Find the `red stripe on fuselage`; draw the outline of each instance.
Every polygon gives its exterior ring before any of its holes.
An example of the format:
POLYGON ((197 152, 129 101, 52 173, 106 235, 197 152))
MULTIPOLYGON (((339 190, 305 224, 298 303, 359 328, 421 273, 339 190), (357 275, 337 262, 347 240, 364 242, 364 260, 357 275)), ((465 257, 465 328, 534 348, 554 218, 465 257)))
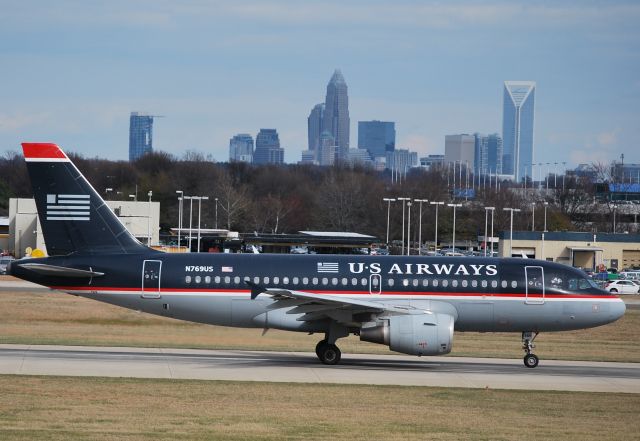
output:
POLYGON ((55 144, 51 143, 22 143, 24 157, 28 159, 67 159, 67 157, 63 151, 55 144))
MULTIPOLYGON (((312 294, 337 295, 364 295, 371 296, 375 295, 404 296, 431 296, 468 297, 494 297, 498 298, 507 297, 513 297, 524 298, 528 295, 524 293, 456 292, 396 291, 390 291, 372 294, 368 291, 328 291, 304 290, 301 292, 306 292, 312 294)), ((228 293, 249 294, 251 290, 231 288, 226 289, 220 288, 160 288, 160 294, 172 292, 215 293, 228 293)), ((140 287, 107 287, 89 286, 85 287, 71 286, 51 286, 52 289, 64 291, 98 291, 107 292, 111 291, 144 292, 140 287)), ((559 298, 600 299, 613 299, 619 297, 610 295, 580 294, 545 294, 543 298, 551 298, 555 299, 559 298)), ((542 294, 529 294, 527 298, 534 298, 543 299, 542 294)), ((148 288, 143 290, 146 293, 157 293, 157 289, 148 288)))

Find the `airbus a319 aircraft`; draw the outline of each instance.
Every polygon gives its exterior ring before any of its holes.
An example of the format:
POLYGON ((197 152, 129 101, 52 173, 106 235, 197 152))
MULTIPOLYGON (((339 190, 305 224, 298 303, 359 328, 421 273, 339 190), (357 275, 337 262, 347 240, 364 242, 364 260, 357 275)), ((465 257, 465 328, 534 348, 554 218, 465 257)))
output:
POLYGON ((533 369, 540 361, 532 351, 533 341, 539 332, 572 330, 599 326, 618 320, 626 311, 622 300, 599 288, 581 271, 556 263, 529 259, 462 257, 327 255, 293 255, 165 253, 148 248, 133 237, 57 144, 24 142, 23 149, 49 258, 20 259, 10 264, 9 273, 20 278, 72 294, 157 315, 215 325, 285 330, 325 334, 315 348, 321 362, 331 365, 340 362, 341 353, 335 341, 353 333, 364 341, 388 345, 392 351, 420 356, 448 354, 452 349, 454 331, 505 332, 521 333, 524 352, 524 365, 533 369))

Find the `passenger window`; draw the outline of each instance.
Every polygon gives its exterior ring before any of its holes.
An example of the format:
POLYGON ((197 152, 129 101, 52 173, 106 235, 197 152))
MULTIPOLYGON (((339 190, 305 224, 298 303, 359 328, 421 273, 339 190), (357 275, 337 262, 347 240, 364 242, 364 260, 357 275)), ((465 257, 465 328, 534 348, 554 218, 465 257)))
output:
POLYGON ((322 284, 324 285, 328 285, 329 281, 328 278, 322 278, 322 284))
POLYGON ((255 284, 259 284, 260 282, 260 278, 259 276, 255 276, 253 280, 253 281, 255 284))
POLYGON ((472 280, 471 282, 471 286, 475 288, 476 288, 478 284, 477 280, 472 280))
POLYGON ((517 288, 517 283, 516 281, 512 281, 511 283, 511 287, 513 288, 517 288))
POLYGON ((312 284, 314 285, 318 285, 319 279, 316 277, 315 276, 312 280, 312 284))
POLYGON ((419 280, 417 279, 413 279, 412 283, 414 287, 417 287, 419 283, 419 280))
POLYGON ((457 280, 453 280, 451 284, 451 286, 455 288, 456 287, 458 286, 458 282, 457 280))
POLYGON ((270 278, 267 276, 266 275, 263 279, 263 283, 267 285, 270 283, 270 278))
POLYGON ((299 279, 298 277, 294 277, 292 281, 292 282, 294 285, 298 285, 299 283, 299 279))
POLYGON ((338 279, 336 278, 332 278, 332 285, 334 285, 334 286, 338 284, 338 279))
POLYGON ((185 282, 188 284, 192 283, 191 282, 191 276, 188 276, 188 274, 185 278, 185 282))
POLYGON ((235 277, 234 278, 234 284, 238 285, 240 282, 240 278, 241 277, 237 276, 235 277))
POLYGON ((407 287, 409 284, 409 280, 407 279, 403 279, 402 283, 404 287, 407 287))
POLYGON ((225 276, 224 281, 225 284, 230 284, 231 279, 230 276, 225 276))
POLYGON ((461 283, 462 287, 466 288, 468 286, 468 282, 467 280, 463 280, 461 283))
POLYGON ((205 282, 206 284, 210 284, 211 282, 211 278, 210 276, 206 276, 205 278, 205 282))
POLYGON ((493 280, 491 283, 492 288, 497 288, 498 284, 496 280, 493 280))
POLYGON ((273 277, 273 283, 275 284, 279 284, 280 279, 278 278, 280 277, 277 276, 273 277))
POLYGON ((289 279, 288 277, 284 277, 283 280, 283 284, 287 285, 289 283, 289 279))
POLYGON ((486 280, 482 280, 481 285, 484 289, 485 288, 488 286, 488 282, 486 280))
POLYGON ((449 281, 448 283, 448 279, 447 281, 446 279, 442 281, 442 287, 448 287, 449 281))
POLYGON ((507 288, 508 284, 509 283, 505 280, 502 280, 501 285, 502 288, 507 288))
POLYGON ((372 286, 377 287, 379 283, 378 278, 374 278, 373 280, 372 278, 372 286))
POLYGON ((215 279, 214 280, 216 284, 220 284, 221 279, 220 276, 215 276, 215 279))
POLYGON ((342 278, 342 280, 341 281, 343 286, 349 285, 348 284, 348 279, 346 278, 342 278))
POLYGON ((195 279, 195 283, 199 284, 200 282, 201 284, 201 278, 200 276, 196 276, 195 279))
POLYGON ((424 280, 423 278, 422 285, 425 287, 429 286, 428 285, 428 279, 425 278, 424 280))
POLYGON ((352 286, 356 286, 358 283, 358 279, 354 277, 355 278, 352 278, 351 282, 352 286))
POLYGON ((302 280, 303 285, 308 285, 309 279, 306 277, 305 276, 302 280))
POLYGON ((440 282, 436 279, 435 279, 432 284, 434 288, 435 287, 438 287, 439 283, 440 282))
POLYGON ((362 278, 361 281, 362 286, 367 286, 368 282, 368 279, 366 278, 362 278))
POLYGON ((394 279, 388 279, 388 281, 387 282, 389 287, 393 287, 394 285, 394 279))

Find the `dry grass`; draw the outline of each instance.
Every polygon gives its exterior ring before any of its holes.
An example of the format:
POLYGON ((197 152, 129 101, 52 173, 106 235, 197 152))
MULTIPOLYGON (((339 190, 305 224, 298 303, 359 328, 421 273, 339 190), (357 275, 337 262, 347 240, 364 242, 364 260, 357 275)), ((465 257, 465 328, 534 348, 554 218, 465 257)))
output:
POLYGON ((50 377, 0 376, 0 439, 59 440, 91 439, 144 440, 245 440, 319 439, 379 440, 541 439, 568 440, 637 439, 636 414, 640 406, 640 395, 556 392, 541 392, 412 387, 289 384, 50 377))
MULTIPOLYGON (((272 330, 262 337, 260 329, 240 329, 196 324, 154 316, 56 292, 0 292, 0 343, 170 347, 304 351, 312 351, 320 336, 272 330)), ((613 324, 594 329, 557 333, 545 333, 538 336, 536 353, 542 358, 640 362, 640 352, 634 338, 640 331, 640 310, 628 310, 624 318, 613 324)), ((517 358, 522 356, 519 334, 505 334, 456 333, 453 355, 517 358)), ((344 353, 390 353, 385 346, 360 342, 355 336, 340 340, 340 346, 344 353)))

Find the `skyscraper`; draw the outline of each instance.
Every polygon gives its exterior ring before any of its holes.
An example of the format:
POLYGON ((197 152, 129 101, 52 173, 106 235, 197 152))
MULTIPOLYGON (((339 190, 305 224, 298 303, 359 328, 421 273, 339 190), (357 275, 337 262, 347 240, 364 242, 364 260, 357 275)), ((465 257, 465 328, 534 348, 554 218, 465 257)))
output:
POLYGON ((135 161, 145 154, 153 151, 152 139, 153 123, 153 116, 149 115, 143 115, 136 112, 131 112, 130 119, 129 148, 129 161, 131 162, 135 161))
POLYGON ((533 161, 534 155, 534 127, 535 93, 536 83, 532 81, 504 81, 503 117, 503 156, 502 173, 512 175, 517 182, 525 176, 530 176, 530 165, 533 161))
POLYGON ((320 143, 320 136, 322 132, 323 128, 323 120, 325 105, 323 102, 314 106, 308 118, 308 150, 315 151, 319 149, 320 143))
POLYGON ((336 69, 327 86, 324 115, 323 120, 324 125, 322 131, 328 131, 333 137, 338 150, 338 156, 341 157, 345 155, 349 147, 349 138, 350 122, 348 106, 348 89, 343 76, 339 69, 336 69))
POLYGON ((256 146, 253 158, 254 164, 284 164, 284 149, 280 148, 279 136, 276 129, 261 129, 256 138, 256 146))
POLYGON ((466 134, 460 134, 456 135, 445 135, 445 163, 459 163, 470 169, 474 169, 475 165, 475 136, 466 134))
POLYGON ((491 174, 502 174, 503 144, 502 138, 496 133, 488 135, 482 135, 477 133, 474 134, 475 140, 475 172, 480 175, 491 174))
POLYGON ((229 145, 229 162, 246 162, 251 163, 253 159, 254 142, 252 136, 248 134, 239 134, 231 138, 229 145))
POLYGON ((375 121, 358 121, 358 148, 367 150, 372 158, 381 157, 385 157, 386 153, 395 150, 395 139, 396 135, 394 122, 375 121))

